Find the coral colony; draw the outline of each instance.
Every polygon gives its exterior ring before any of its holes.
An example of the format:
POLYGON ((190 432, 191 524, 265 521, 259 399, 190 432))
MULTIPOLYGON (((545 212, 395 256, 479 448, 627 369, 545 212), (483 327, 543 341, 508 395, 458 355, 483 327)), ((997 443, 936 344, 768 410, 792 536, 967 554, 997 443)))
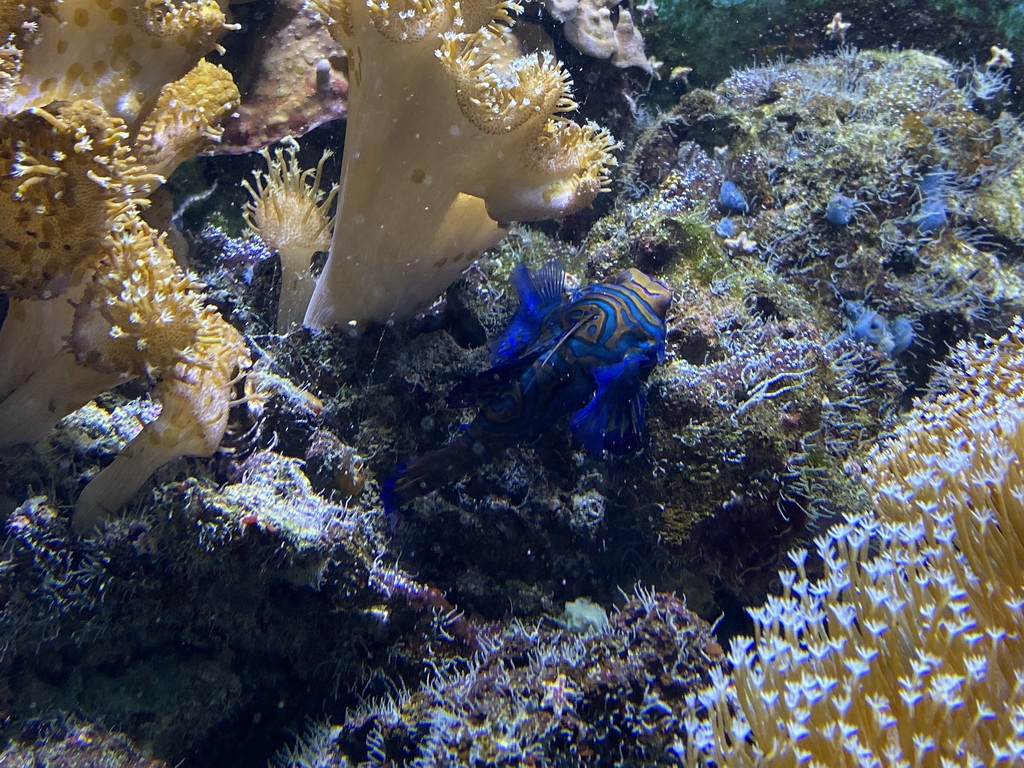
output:
POLYGON ((212 455, 225 432, 235 377, 250 364, 243 336, 202 300, 200 286, 180 269, 162 234, 141 219, 147 195, 182 161, 210 148, 219 136, 217 122, 237 104, 238 92, 227 70, 201 59, 228 25, 216 3, 176 6, 126 3, 98 7, 58 4, 51 8, 11 7, 5 20, 10 48, 0 154, 0 203, 6 234, 0 258, 0 287, 10 300, 0 339, 4 362, 0 414, 5 446, 38 440, 59 420, 104 391, 136 377, 152 380, 162 414, 147 424, 114 462, 93 478, 79 500, 74 527, 83 532, 124 503, 158 466, 179 455, 212 455))
POLYGON ((314 4, 329 21, 330 31, 349 53, 349 108, 337 216, 330 253, 306 313, 305 324, 316 327, 408 316, 431 302, 485 250, 501 240, 509 222, 564 217, 587 206, 606 185, 615 141, 599 126, 568 121, 564 115, 576 109, 569 74, 547 50, 522 54, 511 23, 517 6, 508 2, 373 3, 319 0, 314 4))
POLYGON ((918 0, 899 40, 862 11, 793 3, 768 31, 756 2, 717 3, 701 12, 674 1, 549 0, 529 8, 484 0, 254 0, 41 0, 0 5, 0 766, 353 768, 357 766, 1024 766, 1024 470, 1024 141, 1018 67, 1024 12, 918 0))

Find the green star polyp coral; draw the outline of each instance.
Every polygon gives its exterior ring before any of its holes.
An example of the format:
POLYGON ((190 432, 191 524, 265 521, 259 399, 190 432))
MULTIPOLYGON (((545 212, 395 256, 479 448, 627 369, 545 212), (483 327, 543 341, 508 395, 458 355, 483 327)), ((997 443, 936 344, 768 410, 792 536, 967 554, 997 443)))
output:
POLYGON ((574 109, 568 74, 549 52, 521 54, 521 45, 511 32, 513 3, 482 0, 382 0, 378 3, 341 0, 311 0, 328 19, 332 33, 349 56, 349 109, 337 217, 330 255, 305 317, 305 324, 323 328, 350 321, 370 321, 410 315, 436 298, 480 253, 500 241, 510 222, 562 217, 585 207, 606 185, 614 142, 608 133, 594 125, 572 123, 562 115, 574 109))

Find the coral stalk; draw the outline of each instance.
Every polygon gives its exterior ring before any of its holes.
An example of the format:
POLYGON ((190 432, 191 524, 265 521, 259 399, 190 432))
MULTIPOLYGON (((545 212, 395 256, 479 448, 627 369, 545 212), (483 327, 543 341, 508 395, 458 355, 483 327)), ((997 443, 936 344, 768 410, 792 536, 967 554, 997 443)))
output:
POLYGON ((268 245, 278 252, 281 265, 281 287, 278 306, 277 331, 284 334, 300 324, 314 290, 315 282, 311 267, 311 259, 316 252, 328 250, 334 219, 328 213, 338 190, 335 185, 326 196, 320 187, 324 163, 330 158, 331 152, 324 152, 315 169, 300 170, 297 157, 298 144, 289 138, 273 154, 265 148, 260 152, 267 164, 266 173, 254 172, 254 186, 247 181, 242 182, 252 199, 245 205, 244 216, 251 229, 268 245))

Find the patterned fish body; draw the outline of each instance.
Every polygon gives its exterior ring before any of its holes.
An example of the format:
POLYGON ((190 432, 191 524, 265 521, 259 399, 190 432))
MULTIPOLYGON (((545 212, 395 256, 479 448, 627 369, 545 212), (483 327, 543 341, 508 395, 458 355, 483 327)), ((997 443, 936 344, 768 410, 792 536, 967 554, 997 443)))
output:
POLYGON ((491 450, 535 438, 568 414, 571 431, 589 451, 623 453, 640 448, 645 408, 643 382, 664 356, 667 313, 673 297, 670 288, 636 269, 627 269, 611 282, 583 288, 567 299, 564 293, 564 270, 553 260, 533 274, 520 264, 511 278, 521 301, 508 328, 491 346, 495 367, 464 382, 451 393, 448 404, 459 407, 480 406, 479 414, 453 443, 408 465, 385 486, 386 502, 393 506, 430 490, 451 478, 463 474, 491 450))
POLYGON ((622 453, 640 448, 645 403, 641 384, 664 355, 666 315, 673 295, 665 285, 635 269, 626 270, 610 283, 585 287, 566 301, 563 292, 564 273, 558 262, 550 262, 533 275, 520 265, 512 276, 521 303, 508 329, 491 347, 497 366, 481 375, 484 380, 511 380, 502 394, 484 392, 481 412, 466 430, 467 436, 492 444, 505 444, 535 437, 569 413, 571 430, 589 450, 622 453))

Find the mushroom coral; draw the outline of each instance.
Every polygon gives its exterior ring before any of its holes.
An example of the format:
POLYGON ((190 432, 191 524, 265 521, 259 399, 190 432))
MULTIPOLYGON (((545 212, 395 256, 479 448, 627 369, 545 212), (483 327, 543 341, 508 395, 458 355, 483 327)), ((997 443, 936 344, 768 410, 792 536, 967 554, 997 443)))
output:
POLYGON ((520 42, 512 35, 510 12, 520 10, 514 3, 483 0, 409 0, 354 2, 347 0, 311 0, 348 56, 349 104, 336 225, 329 256, 305 317, 305 325, 322 328, 353 321, 383 321, 413 314, 437 297, 481 252, 499 241, 512 221, 563 217, 587 205, 605 186, 615 144, 608 133, 594 125, 569 122, 563 114, 574 109, 568 74, 549 52, 520 54, 520 42))
POLYGON ((693 705, 706 710, 706 718, 691 717, 688 723, 690 765, 929 766, 991 766, 1024 764, 1024 583, 1020 568, 1024 553, 1024 410, 1023 404, 1024 326, 1019 318, 1003 339, 959 345, 943 372, 944 390, 921 401, 891 439, 878 446, 865 461, 864 479, 878 511, 836 527, 816 542, 825 573, 818 580, 809 578, 806 551, 792 555, 798 571, 780 574, 784 593, 753 612, 755 638, 733 643, 733 676, 719 674, 693 705))

